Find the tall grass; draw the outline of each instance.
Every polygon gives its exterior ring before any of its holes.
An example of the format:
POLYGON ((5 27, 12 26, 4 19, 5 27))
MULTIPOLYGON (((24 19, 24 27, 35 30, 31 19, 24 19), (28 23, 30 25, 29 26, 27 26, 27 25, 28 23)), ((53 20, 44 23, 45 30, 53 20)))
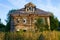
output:
POLYGON ((60 40, 60 32, 56 31, 46 31, 42 32, 0 32, 0 40, 60 40))

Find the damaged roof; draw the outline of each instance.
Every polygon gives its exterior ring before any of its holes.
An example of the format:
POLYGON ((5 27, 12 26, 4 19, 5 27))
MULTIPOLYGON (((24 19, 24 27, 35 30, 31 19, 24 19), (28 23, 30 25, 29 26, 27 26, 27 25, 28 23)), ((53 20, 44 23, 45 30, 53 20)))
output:
MULTIPOLYGON (((43 15, 47 16, 46 15, 50 16, 51 14, 49 12, 42 10, 38 8, 35 8, 37 9, 33 11, 35 12, 28 11, 27 12, 25 8, 22 8, 17 10, 12 10, 8 13, 12 15, 17 14, 31 14, 29 13, 34 14, 43 15)), ((29 3, 24 6, 26 6, 31 5, 36 6, 31 3, 29 3)))

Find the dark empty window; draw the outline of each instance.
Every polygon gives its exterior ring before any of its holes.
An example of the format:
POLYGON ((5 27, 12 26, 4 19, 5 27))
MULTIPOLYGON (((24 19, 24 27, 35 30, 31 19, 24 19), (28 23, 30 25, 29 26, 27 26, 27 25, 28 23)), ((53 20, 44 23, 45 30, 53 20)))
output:
POLYGON ((17 19, 17 23, 21 22, 20 21, 20 19, 17 19))
POLYGON ((30 9, 28 10, 33 11, 33 8, 31 7, 28 8, 30 9))
POLYGON ((25 20, 22 21, 25 22, 25 20))
POLYGON ((26 32, 26 30, 23 30, 23 32, 26 32))
POLYGON ((18 19, 17 22, 18 23, 19 23, 18 19))
POLYGON ((28 6, 27 11, 34 11, 34 8, 33 7, 29 7, 28 6))
POLYGON ((23 19, 24 24, 26 24, 26 19, 23 19))

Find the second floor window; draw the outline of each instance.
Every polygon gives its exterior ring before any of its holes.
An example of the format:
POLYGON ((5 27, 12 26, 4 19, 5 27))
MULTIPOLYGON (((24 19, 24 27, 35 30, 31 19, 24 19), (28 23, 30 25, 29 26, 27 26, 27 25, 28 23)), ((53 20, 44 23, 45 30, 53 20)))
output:
POLYGON ((20 21, 20 19, 17 19, 17 23, 21 22, 20 21))
POLYGON ((23 23, 26 24, 26 19, 23 19, 23 23))

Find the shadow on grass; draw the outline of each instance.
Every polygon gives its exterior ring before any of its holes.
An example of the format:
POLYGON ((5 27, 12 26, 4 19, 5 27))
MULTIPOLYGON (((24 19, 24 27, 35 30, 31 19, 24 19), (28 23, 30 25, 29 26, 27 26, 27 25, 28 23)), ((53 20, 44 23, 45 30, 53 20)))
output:
POLYGON ((39 40, 45 40, 45 36, 44 38, 43 34, 41 34, 38 39, 39 40))

